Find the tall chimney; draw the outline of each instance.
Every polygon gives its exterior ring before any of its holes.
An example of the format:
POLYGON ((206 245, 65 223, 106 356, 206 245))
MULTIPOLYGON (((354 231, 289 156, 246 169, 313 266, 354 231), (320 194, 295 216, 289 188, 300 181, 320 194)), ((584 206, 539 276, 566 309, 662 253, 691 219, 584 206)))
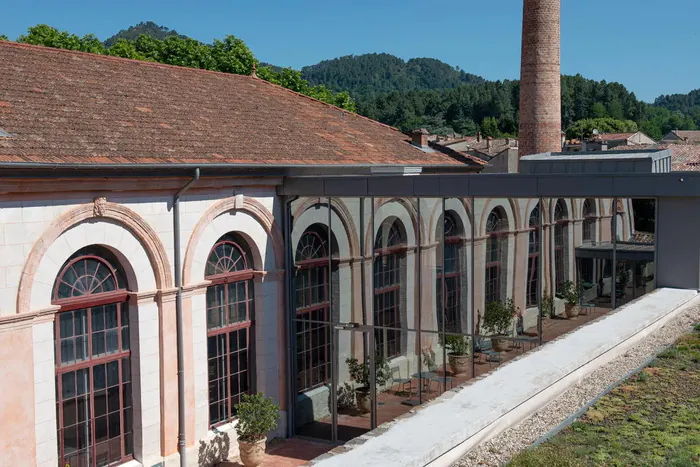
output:
POLYGON ((560 34, 560 0, 524 0, 520 92, 519 156, 548 152, 559 152, 561 147, 560 34))

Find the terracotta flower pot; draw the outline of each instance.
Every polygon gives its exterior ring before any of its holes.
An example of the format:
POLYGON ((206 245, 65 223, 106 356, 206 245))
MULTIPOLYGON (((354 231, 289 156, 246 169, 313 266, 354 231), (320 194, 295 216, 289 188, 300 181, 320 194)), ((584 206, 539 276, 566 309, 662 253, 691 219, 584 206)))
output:
POLYGON ((565 313, 567 318, 571 319, 577 317, 580 313, 581 309, 579 305, 566 304, 565 307, 565 313))
POLYGON ((356 399, 358 411, 362 414, 370 413, 371 407, 371 403, 369 391, 358 389, 356 392, 356 399))
POLYGON ((492 349, 497 352, 506 352, 508 348, 508 340, 503 338, 497 337, 491 337, 492 349))
POLYGON ((467 373, 471 367, 470 362, 470 355, 463 355, 449 354, 448 357, 451 369, 454 376, 459 376, 463 375, 467 373))
POLYGON ((263 439, 253 442, 248 442, 239 440, 240 459, 244 466, 249 467, 256 467, 262 464, 265 452, 267 439, 265 436, 263 439))

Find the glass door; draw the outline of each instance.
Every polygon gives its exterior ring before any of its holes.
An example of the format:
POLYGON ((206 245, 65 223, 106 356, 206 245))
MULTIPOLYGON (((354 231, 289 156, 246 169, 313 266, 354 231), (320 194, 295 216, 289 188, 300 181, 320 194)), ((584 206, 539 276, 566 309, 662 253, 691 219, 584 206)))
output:
POLYGON ((370 356, 369 347, 370 343, 368 328, 351 324, 341 324, 334 327, 335 340, 337 352, 335 379, 334 377, 335 397, 332 406, 334 410, 336 442, 346 442, 363 434, 374 428, 376 424, 374 415, 376 403, 373 394, 377 394, 374 382, 373 362, 370 356))

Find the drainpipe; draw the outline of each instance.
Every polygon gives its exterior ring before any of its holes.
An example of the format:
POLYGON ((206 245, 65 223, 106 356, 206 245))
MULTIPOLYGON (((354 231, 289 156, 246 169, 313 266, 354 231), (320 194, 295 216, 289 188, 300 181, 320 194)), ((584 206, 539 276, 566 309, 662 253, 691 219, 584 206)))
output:
POLYGON ((188 182, 174 195, 173 204, 174 248, 174 264, 176 295, 176 316, 177 338, 177 368, 178 390, 178 422, 179 426, 178 441, 178 451, 180 455, 180 467, 186 467, 185 406, 185 390, 183 324, 182 309, 182 276, 180 230, 180 223, 179 202, 182 195, 195 183, 199 180, 200 174, 200 169, 196 167, 193 179, 188 182))

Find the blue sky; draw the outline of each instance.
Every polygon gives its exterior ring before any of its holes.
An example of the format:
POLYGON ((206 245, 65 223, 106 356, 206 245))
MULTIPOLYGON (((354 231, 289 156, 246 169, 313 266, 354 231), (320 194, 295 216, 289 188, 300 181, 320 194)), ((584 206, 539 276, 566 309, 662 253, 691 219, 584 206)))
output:
MULTIPOLYGON (((230 33, 243 38, 259 60, 296 68, 340 55, 385 52, 402 57, 433 57, 490 79, 518 78, 519 71, 522 0, 303 0, 211 1, 149 0, 112 2, 76 0, 4 0, 0 16, 0 32, 14 39, 32 25, 45 23, 80 35, 91 32, 104 39, 121 29, 145 20, 150 20, 205 42, 230 33)), ((581 73, 584 77, 620 82, 642 99, 650 101, 660 94, 685 93, 700 87, 699 32, 700 0, 562 0, 562 71, 566 74, 581 73)))

